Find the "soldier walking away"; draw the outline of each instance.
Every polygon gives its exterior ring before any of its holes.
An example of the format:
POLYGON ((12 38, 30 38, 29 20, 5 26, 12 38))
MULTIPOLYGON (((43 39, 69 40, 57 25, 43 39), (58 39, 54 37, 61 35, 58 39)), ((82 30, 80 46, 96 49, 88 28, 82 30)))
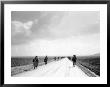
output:
POLYGON ((35 56, 34 60, 33 58, 33 63, 34 69, 38 67, 38 61, 39 63, 38 56, 35 56))
POLYGON ((48 59, 47 55, 44 60, 46 66, 48 59))
POLYGON ((59 61, 59 56, 58 59, 59 61))
POLYGON ((77 58, 76 59, 76 55, 73 55, 72 60, 73 63, 73 67, 75 67, 77 58))
POLYGON ((56 60, 56 57, 54 57, 54 60, 56 60))

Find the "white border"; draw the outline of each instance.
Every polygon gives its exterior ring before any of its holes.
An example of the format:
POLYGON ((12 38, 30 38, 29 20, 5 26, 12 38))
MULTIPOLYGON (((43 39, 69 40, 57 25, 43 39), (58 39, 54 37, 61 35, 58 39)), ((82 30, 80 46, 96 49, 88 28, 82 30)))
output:
POLYGON ((4 79, 4 83, 7 84, 107 84, 107 4, 73 4, 75 5, 71 4, 29 4, 5 4, 4 7, 4 26, 4 45, 4 75, 5 75, 4 79), (100 77, 96 77, 76 78, 42 78, 44 77, 40 78, 20 77, 11 77, 11 11, 100 11, 100 60, 101 58, 100 65, 101 63, 100 70, 101 68, 100 72, 101 76, 100 77))

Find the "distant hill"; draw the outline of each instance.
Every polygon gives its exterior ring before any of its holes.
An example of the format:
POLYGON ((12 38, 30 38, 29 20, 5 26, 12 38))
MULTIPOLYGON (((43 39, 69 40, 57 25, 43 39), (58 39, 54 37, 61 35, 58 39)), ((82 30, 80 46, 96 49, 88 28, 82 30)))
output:
POLYGON ((81 59, 92 58, 100 58, 100 53, 95 53, 97 54, 88 55, 82 56, 78 56, 79 60, 81 57, 81 59))
POLYGON ((90 55, 93 56, 100 56, 100 53, 95 53, 97 54, 90 55))

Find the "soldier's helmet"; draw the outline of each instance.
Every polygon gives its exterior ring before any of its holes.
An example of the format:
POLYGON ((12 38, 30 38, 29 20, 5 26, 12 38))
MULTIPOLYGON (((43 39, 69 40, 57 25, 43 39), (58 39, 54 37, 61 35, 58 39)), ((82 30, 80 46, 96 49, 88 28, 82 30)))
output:
POLYGON ((75 57, 77 55, 72 55, 75 57))

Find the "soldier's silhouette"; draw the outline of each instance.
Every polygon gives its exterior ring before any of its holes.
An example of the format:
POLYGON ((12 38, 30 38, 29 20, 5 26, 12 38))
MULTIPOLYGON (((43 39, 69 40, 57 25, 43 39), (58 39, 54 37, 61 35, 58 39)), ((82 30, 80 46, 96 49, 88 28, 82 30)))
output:
POLYGON ((74 68, 75 67, 77 58, 76 59, 76 55, 73 55, 72 60, 74 68))
POLYGON ((67 58, 70 60, 71 60, 71 57, 68 56, 67 58))
POLYGON ((34 60, 33 58, 33 63, 34 69, 38 67, 38 61, 39 63, 38 56, 35 56, 34 60))
POLYGON ((59 56, 58 59, 59 61, 59 56))
POLYGON ((44 60, 46 66, 48 59, 47 55, 44 60))
POLYGON ((54 60, 56 60, 56 57, 54 57, 54 60))

